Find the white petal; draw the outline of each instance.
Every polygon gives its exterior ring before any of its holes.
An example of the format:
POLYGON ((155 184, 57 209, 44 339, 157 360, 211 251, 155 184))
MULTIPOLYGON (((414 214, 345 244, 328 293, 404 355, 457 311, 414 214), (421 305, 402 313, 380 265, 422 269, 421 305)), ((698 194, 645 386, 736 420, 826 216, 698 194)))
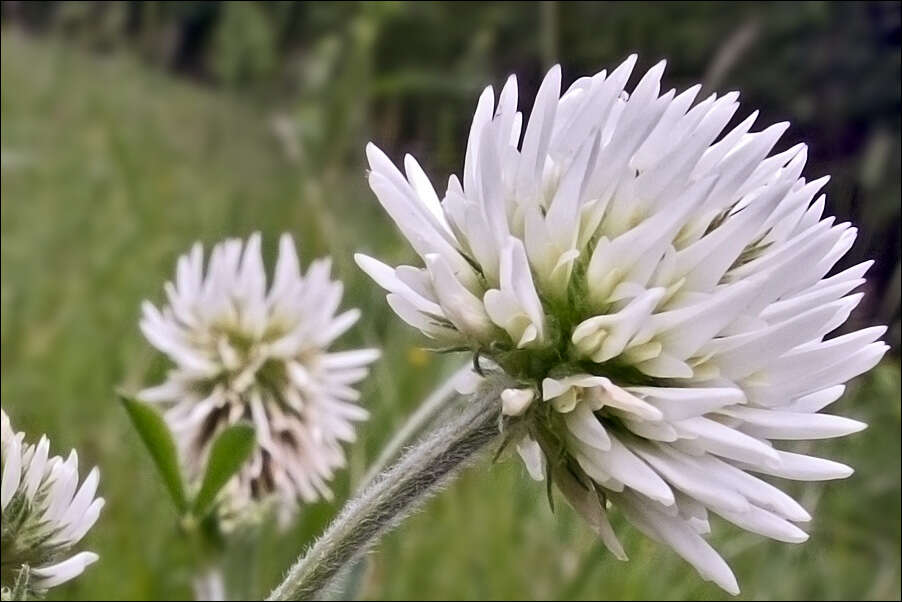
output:
POLYGON ((683 519, 670 517, 663 513, 655 510, 649 505, 645 504, 635 496, 620 496, 616 499, 630 521, 649 536, 664 542, 688 562, 693 565, 702 577, 715 583, 732 595, 738 595, 739 589, 735 577, 729 567, 717 553, 683 519))
POLYGON ((610 451, 603 451, 579 442, 578 450, 582 453, 576 456, 580 465, 591 477, 608 475, 640 493, 666 506, 671 506, 674 502, 673 493, 669 487, 653 469, 641 459, 634 454, 614 436, 609 434, 611 445, 610 451), (600 469, 600 474, 596 469, 600 469))
POLYGON ((715 510, 719 515, 745 530, 760 534, 781 541, 791 543, 800 543, 808 540, 808 535, 796 526, 774 514, 752 505, 747 512, 733 512, 721 510, 715 510))
MULTIPOLYGON (((756 439, 706 417, 695 417, 672 423, 674 427, 681 436, 693 438, 695 443, 714 454, 728 458, 751 463, 759 463, 767 465, 776 465, 780 462, 777 454, 772 448, 756 439)), ((739 410, 745 409, 739 406, 739 410)))
POLYGON ((819 439, 845 436, 862 430, 868 426, 858 421, 835 415, 781 411, 744 407, 737 407, 722 410, 723 414, 742 420, 742 430, 750 435, 770 439, 819 439))
POLYGON ((504 279, 509 279, 508 285, 515 295, 519 303, 534 325, 539 329, 540 335, 544 327, 544 316, 542 306, 534 285, 528 261, 521 241, 511 236, 502 256, 502 286, 505 287, 504 279), (504 269, 505 259, 509 262, 509 271, 504 269))
POLYGON ((77 524, 93 501, 99 482, 99 470, 95 467, 91 471, 82 484, 72 501, 68 509, 60 520, 61 523, 68 524, 77 524))
POLYGON ((561 70, 559 65, 555 65, 547 73, 540 86, 535 99, 524 137, 517 177, 517 191, 528 198, 538 192, 537 187, 536 174, 540 174, 544 164, 554 122, 554 118, 560 94, 561 70))
POLYGON ((22 464, 21 447, 21 443, 18 437, 13 437, 8 441, 4 442, 4 464, 2 474, 2 482, 0 482, 0 509, 4 510, 13 497, 18 488, 20 483, 22 464))
POLYGON ((29 462, 25 472, 25 494, 27 498, 32 499, 45 476, 45 470, 47 463, 49 452, 49 441, 46 436, 42 436, 29 462))
POLYGON ((854 471, 851 467, 831 460, 781 451, 777 451, 781 461, 779 467, 757 466, 744 466, 747 470, 751 470, 774 476, 803 481, 815 481, 841 479, 851 476, 854 471))
POLYGON ((426 261, 432 276, 432 281, 440 304, 445 312, 448 319, 462 332, 480 340, 487 339, 492 332, 494 328, 481 300, 475 296, 460 282, 448 263, 438 255, 431 254, 426 256, 426 261))
POLYGON ((606 451, 610 450, 611 446, 611 442, 605 429, 586 403, 578 403, 572 411, 564 415, 566 425, 569 431, 578 439, 584 443, 594 448, 606 451))
POLYGON ((818 412, 837 400, 842 396, 845 391, 845 385, 836 385, 798 398, 784 408, 777 408, 775 409, 800 412, 818 412))
POLYGON ((434 299, 422 295, 400 279, 393 268, 373 258, 358 253, 354 255, 357 265, 380 286, 390 292, 401 295, 415 307, 418 311, 431 313, 435 315, 444 315, 441 309, 434 299))
POLYGON ((659 421, 663 419, 663 415, 660 410, 623 389, 612 383, 607 379, 602 379, 605 381, 601 386, 605 393, 600 397, 603 404, 632 415, 642 420, 655 421, 659 421))
POLYGON ((323 356, 320 361, 324 368, 336 369, 357 367, 366 365, 376 360, 380 357, 381 353, 378 349, 361 349, 350 351, 329 353, 323 356))
POLYGON ((696 499, 710 507, 742 512, 747 510, 749 506, 747 500, 733 489, 711 480, 705 470, 699 466, 697 461, 681 453, 666 447, 655 448, 644 445, 636 447, 636 452, 675 488, 696 499))
POLYGON ((645 401, 657 408, 667 420, 680 420, 702 415, 714 410, 727 406, 745 403, 745 396, 741 389, 724 387, 701 388, 659 387, 626 387, 627 391, 644 397, 645 401))
POLYGON ((42 589, 47 589, 59 585, 80 575, 86 567, 98 560, 99 556, 91 552, 81 552, 69 558, 56 564, 44 567, 31 568, 31 574, 37 578, 35 585, 42 589))
POLYGON ((535 398, 535 392, 531 389, 506 389, 501 392, 502 406, 502 414, 509 416, 519 416, 524 413, 535 398))
POLYGON ((518 442, 516 448, 530 476, 533 480, 540 481, 544 480, 546 467, 544 454, 536 441, 530 437, 526 436, 518 442))

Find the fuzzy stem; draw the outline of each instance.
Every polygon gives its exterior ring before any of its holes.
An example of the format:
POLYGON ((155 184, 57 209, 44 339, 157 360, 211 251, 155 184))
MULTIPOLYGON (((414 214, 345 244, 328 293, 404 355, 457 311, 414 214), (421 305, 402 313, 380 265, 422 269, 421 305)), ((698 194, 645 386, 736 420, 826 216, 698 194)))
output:
POLYGON ((449 406, 449 402, 456 394, 455 387, 463 374, 472 370, 470 366, 466 365, 456 371, 424 400, 384 447, 377 458, 368 469, 360 483, 360 490, 365 489, 414 438, 418 434, 444 409, 449 406))
POLYGON ((28 600, 30 577, 30 566, 27 564, 23 564, 17 574, 16 580, 8 598, 4 597, 4 600, 8 599, 15 601, 24 601, 28 600))
POLYGON ((346 505, 321 538, 316 541, 289 571, 282 583, 273 591, 268 600, 302 600, 315 599, 328 589, 336 575, 381 537, 413 512, 499 435, 498 424, 500 413, 499 394, 504 385, 500 379, 492 379, 483 383, 479 390, 466 401, 464 411, 453 420, 427 434, 392 466, 346 505))

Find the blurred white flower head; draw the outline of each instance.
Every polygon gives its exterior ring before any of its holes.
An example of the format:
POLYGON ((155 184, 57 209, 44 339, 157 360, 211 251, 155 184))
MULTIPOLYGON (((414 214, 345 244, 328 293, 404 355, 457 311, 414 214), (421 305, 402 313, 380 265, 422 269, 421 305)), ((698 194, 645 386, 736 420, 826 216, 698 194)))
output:
POLYGON ((245 242, 232 238, 214 246, 205 270, 202 246, 198 244, 178 260, 175 280, 164 285, 168 303, 161 311, 149 302, 144 302, 141 328, 148 341, 175 363, 163 383, 138 394, 143 401, 163 404, 190 478, 198 480, 212 441, 225 427, 243 420, 255 425, 257 446, 247 463, 226 487, 220 508, 235 519, 259 506, 256 502, 275 501, 286 521, 293 515, 299 503, 332 498, 328 482, 346 462, 342 444, 355 440, 355 422, 366 419, 369 413, 358 405, 359 393, 353 386, 367 376, 367 366, 380 355, 374 348, 330 353, 329 346, 358 320, 360 312, 354 309, 338 313, 344 286, 330 277, 331 260, 319 259, 302 275, 292 238, 286 234, 281 237, 278 258, 269 289, 261 252, 261 237, 256 233, 245 242))
POLYGON ((843 394, 843 382, 872 368, 886 352, 880 327, 824 338, 843 324, 859 300, 868 261, 826 277, 853 244, 857 229, 824 216, 823 177, 809 182, 801 176, 808 152, 802 144, 771 154, 787 123, 752 132, 756 111, 724 133, 739 107, 737 92, 696 101, 701 86, 661 94, 662 61, 641 77, 629 94, 624 90, 637 59, 633 55, 611 72, 578 79, 561 95, 561 69, 551 68, 538 91, 527 126, 519 110, 516 79, 511 75, 497 100, 491 86, 481 94, 470 131, 462 179, 451 176, 442 200, 415 159, 406 155, 402 174, 376 146, 368 146, 370 187, 426 265, 392 267, 360 254, 357 263, 386 290, 394 312, 441 346, 469 348, 522 384, 501 396, 509 431, 534 478, 549 476, 618 557, 626 557, 605 516, 609 501, 642 531, 672 547, 705 577, 733 594, 739 590, 730 568, 704 540, 710 511, 744 529, 783 541, 802 542, 808 536, 796 525, 811 518, 796 501, 752 473, 804 481, 849 477, 851 468, 832 461, 780 450, 784 441, 837 437, 861 430, 864 423, 819 412, 843 394))
POLYGON ((0 409, 0 448, 2 452, 2 483, 0 487, 0 508, 2 512, 2 522, 0 582, 6 594, 14 585, 23 566, 29 566, 28 594, 41 595, 48 589, 75 578, 99 558, 96 553, 90 552, 73 553, 73 548, 96 522, 104 505, 104 498, 94 498, 99 480, 99 470, 94 467, 79 486, 77 454, 73 449, 67 458, 49 455, 49 440, 43 435, 37 444, 26 444, 23 433, 16 433, 12 428, 7 414, 0 409))

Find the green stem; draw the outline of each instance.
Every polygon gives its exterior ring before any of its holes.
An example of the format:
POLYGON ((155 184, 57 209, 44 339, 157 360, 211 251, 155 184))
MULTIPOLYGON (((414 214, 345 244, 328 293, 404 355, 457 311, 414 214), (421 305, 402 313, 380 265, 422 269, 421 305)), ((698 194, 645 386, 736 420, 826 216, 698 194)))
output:
POLYGON ((446 424, 427 434, 392 466, 346 505, 321 538, 316 541, 289 571, 282 583, 273 591, 268 600, 305 600, 318 598, 328 590, 337 574, 371 546, 383 535, 401 522, 449 481, 456 473, 499 436, 500 403, 499 396, 505 384, 499 377, 485 381, 478 391, 466 401, 464 411, 446 424))
MULTIPOLYGON (((446 410, 450 409, 453 398, 457 395, 456 388, 464 374, 472 371, 472 367, 468 364, 458 369, 431 393, 417 408, 383 448, 376 460, 372 463, 357 487, 357 491, 363 491, 419 434, 437 419, 446 410)), ((334 600, 342 599, 357 600, 364 583, 364 576, 368 565, 366 556, 358 556, 334 581, 337 587, 331 592, 334 600)))
POLYGON ((455 388, 461 376, 465 373, 471 371, 471 367, 467 365, 456 371, 424 400, 384 447, 377 458, 369 467, 361 482, 359 489, 364 490, 408 444, 444 409, 448 407, 448 403, 456 394, 455 388))
POLYGON ((27 564, 23 564, 18 573, 12 591, 11 589, 9 600, 18 601, 24 601, 28 600, 30 576, 30 566, 27 564))

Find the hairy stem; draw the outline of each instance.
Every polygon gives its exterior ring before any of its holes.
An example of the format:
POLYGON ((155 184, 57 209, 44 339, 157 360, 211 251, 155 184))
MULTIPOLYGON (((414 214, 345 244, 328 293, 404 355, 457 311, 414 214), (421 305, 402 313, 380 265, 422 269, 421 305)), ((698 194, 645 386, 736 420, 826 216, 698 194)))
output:
POLYGON ((305 600, 318 598, 328 589, 337 574, 386 533, 414 511, 482 450, 499 437, 498 423, 500 416, 500 392, 504 385, 500 379, 489 379, 465 403, 465 410, 453 420, 427 434, 392 466, 346 505, 321 538, 316 541, 289 571, 285 579, 271 594, 268 600, 305 600))
POLYGON ((368 469, 361 482, 360 489, 365 489, 412 440, 443 410, 448 407, 449 403, 456 395, 455 387, 463 374, 472 369, 467 365, 457 370, 425 399, 410 416, 404 424, 384 447, 377 458, 368 469))
POLYGON ((30 566, 27 564, 23 564, 19 570, 13 587, 8 598, 4 597, 4 601, 7 599, 15 601, 27 601, 28 599, 30 578, 30 566))

